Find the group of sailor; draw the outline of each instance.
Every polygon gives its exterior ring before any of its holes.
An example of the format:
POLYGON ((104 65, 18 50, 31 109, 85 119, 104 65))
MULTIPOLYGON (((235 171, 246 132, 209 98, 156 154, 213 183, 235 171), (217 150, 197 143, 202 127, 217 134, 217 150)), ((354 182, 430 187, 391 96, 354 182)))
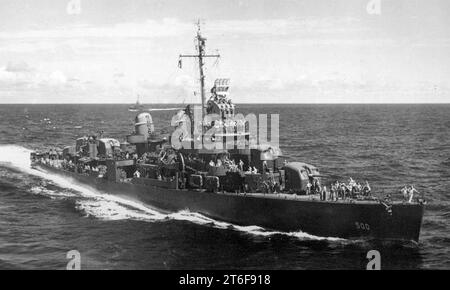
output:
MULTIPOLYGON (((355 198, 358 196, 370 197, 371 193, 371 188, 367 180, 364 184, 357 182, 350 176, 348 183, 336 181, 331 184, 328 190, 326 186, 321 186, 319 179, 311 177, 306 186, 306 194, 319 194, 321 200, 327 200, 336 201, 340 199, 355 198)), ((74 171, 76 166, 78 172, 84 174, 94 174, 103 177, 107 170, 96 166, 91 166, 88 164, 76 164, 71 160, 67 160, 50 154, 47 156, 38 158, 38 162, 57 168, 74 171)), ((241 159, 237 162, 228 158, 228 156, 224 156, 223 158, 219 158, 215 163, 212 159, 209 163, 209 166, 216 167, 224 167, 233 172, 242 172, 246 174, 259 174, 258 169, 254 166, 248 166, 247 170, 244 170, 244 163, 241 159)), ((413 185, 406 185, 399 190, 405 201, 412 203, 414 198, 415 193, 419 193, 413 185)), ((137 154, 124 153, 123 159, 133 159, 138 160, 137 154)), ((270 182, 266 184, 270 192, 279 191, 270 182)), ((141 172, 137 169, 133 175, 136 179, 141 177, 141 172)), ((264 172, 268 171, 267 164, 265 161, 262 168, 264 172)), ((164 156, 157 159, 164 159, 167 152, 163 152, 164 156)), ((158 173, 158 179, 161 180, 163 178, 158 173)), ((139 159, 147 159, 147 156, 143 156, 139 159)))
MULTIPOLYGON (((140 170, 139 168, 135 170, 133 174, 133 178, 149 178, 148 176, 148 172, 147 172, 144 170, 143 172, 141 168, 140 170)), ((156 173, 156 179, 158 180, 171 181, 175 180, 173 176, 169 177, 161 175, 161 173, 159 169, 156 173)))
POLYGON ((40 161, 41 163, 57 168, 63 168, 63 160, 58 159, 54 159, 46 157, 47 158, 41 158, 40 161))
POLYGON ((103 178, 106 174, 107 168, 105 165, 98 165, 98 166, 86 164, 85 165, 79 164, 77 170, 77 172, 82 174, 89 175, 93 175, 99 178, 103 178))
POLYGON ((247 171, 246 171, 243 173, 250 174, 257 174, 259 173, 256 167, 254 165, 253 167, 249 166, 247 171))
POLYGON ((400 191, 403 196, 404 200, 410 203, 412 203, 414 197, 414 193, 420 193, 415 189, 414 185, 405 185, 400 191))
MULTIPOLYGON (((69 161, 62 159, 55 158, 54 156, 49 156, 51 157, 41 157, 37 159, 38 162, 44 164, 60 169, 67 169, 68 165, 69 165, 69 161)), ((70 165, 74 166, 72 161, 70 161, 70 165)))
POLYGON ((335 183, 331 185, 331 190, 337 193, 338 199, 339 197, 343 199, 347 197, 351 197, 353 198, 357 196, 357 195, 361 195, 366 197, 370 196, 371 192, 371 188, 368 181, 367 182, 366 180, 364 185, 360 183, 355 181, 354 179, 350 177, 348 183, 340 183, 339 181, 335 181, 335 183))
MULTIPOLYGON (((130 154, 129 152, 123 152, 122 156, 124 160, 131 160, 129 159, 138 160, 139 158, 137 153, 130 154)), ((146 157, 147 156, 142 156, 141 159, 145 159, 146 157)))
POLYGON ((87 173, 94 172, 99 172, 99 168, 96 166, 91 166, 87 164, 83 167, 83 171, 87 173))
MULTIPOLYGON (((315 193, 321 193, 322 191, 321 185, 319 180, 315 178, 311 178, 308 182, 306 186, 306 194, 309 195, 315 193)), ((326 187, 325 188, 326 190, 326 187)))
POLYGON ((365 196, 366 197, 370 196, 371 188, 367 180, 365 182, 364 186, 350 177, 348 183, 336 181, 330 185, 329 191, 326 186, 321 187, 320 183, 318 179, 312 179, 312 183, 310 180, 306 186, 307 194, 315 194, 320 193, 320 200, 327 200, 336 201, 340 199, 353 198, 359 195, 365 196))
POLYGON ((69 171, 75 172, 75 169, 77 169, 77 173, 86 174, 90 175, 91 174, 96 175, 101 178, 103 177, 106 171, 106 166, 100 166, 105 168, 100 169, 99 166, 84 164, 80 163, 76 164, 71 160, 54 158, 55 157, 42 157, 37 160, 41 163, 51 166, 55 168, 62 169, 69 171))
MULTIPOLYGON (((244 172, 244 166, 244 162, 240 159, 238 163, 237 164, 235 160, 230 159, 226 156, 221 159, 219 158, 215 163, 212 159, 209 163, 209 166, 212 167, 222 167, 222 166, 226 168, 231 172, 244 172)), ((252 173, 257 174, 258 172, 256 168, 257 167, 249 167, 247 171, 245 171, 247 173, 252 173)))

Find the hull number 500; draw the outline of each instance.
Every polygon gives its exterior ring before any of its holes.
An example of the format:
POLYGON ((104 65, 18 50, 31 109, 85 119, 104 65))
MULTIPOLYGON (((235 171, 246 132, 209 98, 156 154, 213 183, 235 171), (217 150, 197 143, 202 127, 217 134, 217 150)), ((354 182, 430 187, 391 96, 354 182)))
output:
POLYGON ((358 230, 365 230, 369 231, 370 229, 370 228, 369 224, 360 222, 355 222, 355 225, 358 230))

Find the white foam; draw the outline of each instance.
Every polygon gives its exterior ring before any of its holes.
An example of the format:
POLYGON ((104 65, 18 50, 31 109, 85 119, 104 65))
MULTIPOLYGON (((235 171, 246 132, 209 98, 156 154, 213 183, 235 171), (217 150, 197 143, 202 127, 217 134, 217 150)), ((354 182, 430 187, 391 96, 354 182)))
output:
POLYGON ((56 191, 45 188, 45 186, 34 186, 29 190, 34 194, 41 195, 49 197, 53 199, 64 198, 76 197, 77 195, 73 193, 66 191, 56 191))
POLYGON ((283 235, 293 237, 300 239, 314 240, 347 241, 344 239, 329 237, 319 237, 305 233, 301 231, 291 232, 270 231, 258 226, 240 226, 225 222, 212 219, 198 213, 185 210, 169 214, 165 214, 150 208, 141 203, 125 199, 114 195, 102 193, 85 185, 80 184, 76 180, 47 172, 38 170, 31 168, 31 164, 29 156, 32 151, 23 147, 15 145, 0 145, 0 163, 9 165, 26 173, 40 177, 46 180, 49 180, 61 187, 76 191, 74 193, 65 191, 59 191, 49 190, 44 187, 38 186, 31 189, 33 193, 46 195, 52 198, 61 197, 81 197, 76 202, 76 208, 87 216, 92 216, 104 220, 122 220, 126 219, 137 220, 152 222, 159 222, 173 220, 186 221, 201 225, 206 225, 221 229, 231 229, 253 235, 267 237, 277 235, 283 235))
POLYGON ((30 169, 31 163, 30 158, 30 154, 32 151, 23 147, 15 145, 0 145, 0 163, 18 168, 24 170, 30 169))
POLYGON ((76 202, 76 208, 86 214, 86 216, 92 216, 100 219, 107 220, 122 220, 127 219, 149 221, 155 221, 164 220, 166 216, 157 212, 156 211, 152 212, 148 210, 141 210, 134 208, 128 207, 122 204, 115 201, 102 198, 96 198, 89 200, 80 200, 76 202))

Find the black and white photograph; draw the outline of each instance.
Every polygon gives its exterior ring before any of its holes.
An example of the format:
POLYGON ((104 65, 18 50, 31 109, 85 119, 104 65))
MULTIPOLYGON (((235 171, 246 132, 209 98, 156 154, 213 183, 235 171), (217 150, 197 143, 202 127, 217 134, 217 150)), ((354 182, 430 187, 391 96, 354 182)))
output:
MULTIPOLYGON (((244 286, 267 288, 277 283, 276 270, 450 270, 450 1, 441 0, 99 0, 0 0, 0 270, 177 270, 169 282, 176 286, 201 288, 244 286)), ((302 275, 292 271, 288 276, 302 275)))

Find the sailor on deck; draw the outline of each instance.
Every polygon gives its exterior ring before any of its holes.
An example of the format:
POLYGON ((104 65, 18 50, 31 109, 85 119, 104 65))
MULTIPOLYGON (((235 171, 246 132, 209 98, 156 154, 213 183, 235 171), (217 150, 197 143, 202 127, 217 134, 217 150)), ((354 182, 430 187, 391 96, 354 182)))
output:
POLYGON ((332 201, 336 201, 337 200, 336 191, 337 189, 335 185, 336 184, 332 184, 330 190, 330 198, 332 201))
POLYGON ((240 158, 239 163, 239 167, 240 171, 244 171, 243 167, 244 169, 244 163, 240 158))
POLYGON ((363 188, 364 193, 367 195, 369 195, 371 191, 371 188, 367 180, 365 182, 365 186, 363 188))
POLYGON ((400 191, 402 194, 405 201, 408 200, 409 193, 408 191, 408 187, 405 185, 400 191))
POLYGON ((313 189, 315 193, 321 193, 321 186, 319 180, 316 178, 314 178, 313 185, 313 189))
POLYGON ((306 186, 306 193, 308 196, 311 192, 311 186, 312 186, 310 182, 308 181, 307 185, 306 186))
POLYGON ((348 185, 352 187, 355 185, 356 185, 356 184, 355 180, 351 177, 349 179, 348 185))
POLYGON ((321 192, 321 200, 324 201, 327 199, 327 191, 326 186, 323 186, 323 188, 321 192))
POLYGON ((412 203, 415 191, 416 192, 418 193, 418 191, 414 188, 413 184, 412 187, 411 185, 408 191, 409 198, 408 201, 410 203, 412 203))
POLYGON ((263 173, 270 171, 268 169, 268 165, 266 160, 264 160, 263 163, 263 173))

